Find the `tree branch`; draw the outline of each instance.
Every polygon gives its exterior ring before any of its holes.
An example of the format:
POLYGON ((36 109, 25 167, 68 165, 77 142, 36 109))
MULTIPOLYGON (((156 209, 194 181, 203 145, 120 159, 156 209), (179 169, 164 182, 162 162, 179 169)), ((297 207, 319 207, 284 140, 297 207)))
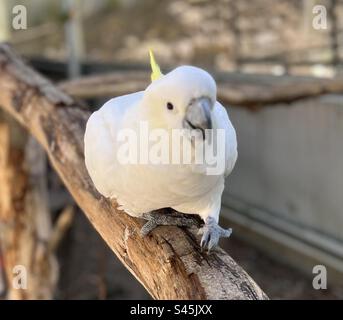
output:
POLYGON ((46 178, 46 159, 45 152, 32 136, 28 136, 26 131, 13 119, 1 112, 0 117, 0 241, 4 272, 6 276, 6 299, 49 299, 53 297, 58 277, 58 265, 54 252, 48 251, 47 242, 51 235, 51 218, 48 204, 46 178), (14 269, 21 265, 25 267, 28 288, 22 283, 23 287, 15 287, 12 283, 16 283, 14 269))
MULTIPOLYGON (((225 105, 230 105, 244 107, 252 109, 284 103, 291 103, 303 99, 313 98, 320 95, 332 93, 343 93, 343 83, 342 78, 324 79, 310 77, 288 76, 281 77, 270 75, 259 75, 231 73, 219 73, 215 75, 218 86, 218 100, 225 105)), ((63 90, 72 96, 79 98, 113 97, 142 90, 148 86, 150 77, 148 71, 129 71, 116 71, 104 74, 87 76, 77 79, 65 81, 59 84, 59 88, 63 90)))
POLYGON ((239 267, 229 255, 219 248, 209 255, 201 252, 195 230, 186 230, 176 227, 158 227, 150 236, 141 239, 139 232, 143 222, 128 215, 117 209, 117 205, 102 197, 95 189, 89 177, 84 164, 83 145, 84 126, 90 114, 81 108, 74 100, 55 87, 48 81, 24 64, 8 45, 0 43, 0 106, 30 131, 44 147, 53 166, 78 204, 96 229, 120 260, 143 285, 154 298, 161 299, 267 299, 266 295, 241 267, 239 267))

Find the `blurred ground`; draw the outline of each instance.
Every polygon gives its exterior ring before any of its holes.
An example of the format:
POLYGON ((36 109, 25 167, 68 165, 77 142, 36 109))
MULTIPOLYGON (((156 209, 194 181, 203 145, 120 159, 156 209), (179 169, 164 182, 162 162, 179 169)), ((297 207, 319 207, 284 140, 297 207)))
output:
POLYGON ((82 212, 78 211, 72 228, 66 236, 62 245, 59 251, 60 269, 60 281, 57 296, 58 299, 146 299, 150 297, 141 286, 114 255, 88 221, 82 212))
MULTIPOLYGON (((72 228, 67 235, 59 252, 60 264, 60 281, 57 295, 57 299, 151 299, 145 290, 126 269, 107 246, 90 224, 82 212, 78 211, 72 228)), ((326 290, 313 290, 312 285, 312 280, 293 269, 271 259, 260 251, 237 239, 234 235, 229 240, 223 241, 223 248, 248 272, 267 294, 272 299, 338 299, 343 297, 343 288, 336 288, 330 287, 326 290)))
POLYGON ((342 299, 343 295, 343 288, 328 286, 328 290, 315 290, 312 286, 312 280, 295 269, 280 263, 270 258, 261 251, 256 249, 250 245, 237 239, 233 234, 229 241, 225 241, 223 247, 252 277, 261 287, 271 299, 342 299))

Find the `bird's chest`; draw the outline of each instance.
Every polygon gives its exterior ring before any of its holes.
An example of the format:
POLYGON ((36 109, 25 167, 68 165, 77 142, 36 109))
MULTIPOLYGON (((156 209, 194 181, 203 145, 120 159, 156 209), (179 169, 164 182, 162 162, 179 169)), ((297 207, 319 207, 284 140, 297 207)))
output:
POLYGON ((118 198, 135 208, 145 210, 164 207, 168 207, 187 202, 196 197, 200 197, 204 194, 212 189, 218 179, 193 172, 188 166, 166 165, 145 166, 137 165, 133 165, 125 167, 121 172, 124 178, 122 181, 123 187, 118 190, 118 198))

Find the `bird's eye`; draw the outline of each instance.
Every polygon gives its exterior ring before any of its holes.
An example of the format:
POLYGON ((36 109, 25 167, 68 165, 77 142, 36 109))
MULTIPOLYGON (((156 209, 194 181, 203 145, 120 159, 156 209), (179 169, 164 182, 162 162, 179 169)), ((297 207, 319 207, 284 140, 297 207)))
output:
POLYGON ((167 104, 167 109, 169 110, 173 110, 174 108, 173 104, 169 102, 167 104))

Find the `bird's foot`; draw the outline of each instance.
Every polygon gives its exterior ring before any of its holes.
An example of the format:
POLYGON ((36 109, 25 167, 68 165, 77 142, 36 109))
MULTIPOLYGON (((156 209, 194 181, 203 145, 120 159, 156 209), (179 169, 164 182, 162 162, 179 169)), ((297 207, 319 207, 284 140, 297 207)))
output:
POLYGON ((178 213, 175 210, 172 214, 164 213, 165 209, 160 211, 154 211, 143 214, 142 218, 148 220, 141 229, 140 233, 143 237, 147 235, 154 229, 159 226, 163 225, 165 226, 169 225, 183 227, 187 227, 189 228, 195 225, 195 220, 182 214, 178 213))
POLYGON ((214 218, 210 217, 208 217, 205 221, 205 225, 200 229, 199 230, 199 234, 203 235, 201 240, 200 245, 203 248, 208 248, 208 252, 215 246, 217 245, 220 238, 221 237, 226 237, 226 238, 230 237, 231 233, 232 233, 232 229, 224 229, 218 225, 214 218))

